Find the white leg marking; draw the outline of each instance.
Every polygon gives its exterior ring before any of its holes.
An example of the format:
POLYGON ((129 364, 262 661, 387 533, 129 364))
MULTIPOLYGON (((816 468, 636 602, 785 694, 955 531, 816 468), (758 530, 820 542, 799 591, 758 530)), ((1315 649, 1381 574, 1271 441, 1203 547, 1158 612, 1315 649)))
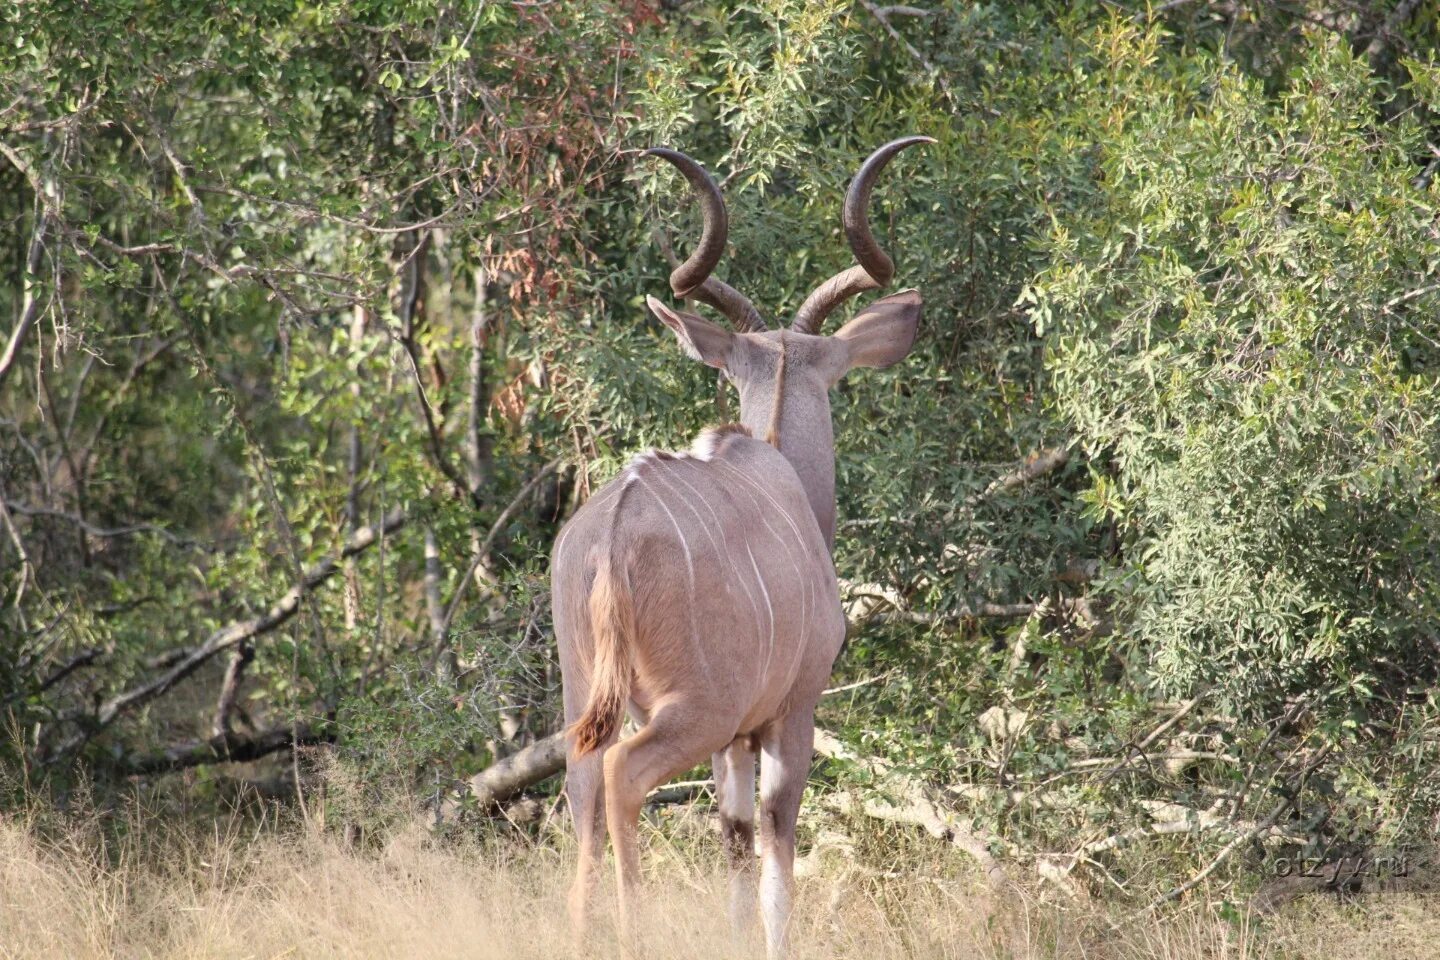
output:
POLYGON ((766 935, 767 957, 771 960, 784 958, 791 911, 790 871, 784 869, 780 863, 788 855, 793 862, 793 850, 785 851, 775 826, 774 802, 782 784, 788 780, 785 761, 777 744, 762 745, 761 760, 761 816, 766 819, 759 890, 762 919, 766 935))
POLYGON ((784 956, 787 930, 791 912, 791 894, 786 882, 773 858, 766 858, 762 864, 760 887, 760 902, 767 943, 767 957, 776 960, 784 956))
POLYGON ((755 755, 747 750, 737 751, 728 748, 722 753, 724 768, 723 780, 725 787, 720 796, 720 814, 734 823, 744 825, 742 836, 748 834, 749 846, 743 853, 747 859, 743 868, 737 870, 732 862, 729 890, 730 897, 729 910, 732 932, 740 936, 747 934, 754 920, 757 893, 754 870, 755 786, 755 755), (749 764, 737 763, 736 753, 742 753, 749 764))

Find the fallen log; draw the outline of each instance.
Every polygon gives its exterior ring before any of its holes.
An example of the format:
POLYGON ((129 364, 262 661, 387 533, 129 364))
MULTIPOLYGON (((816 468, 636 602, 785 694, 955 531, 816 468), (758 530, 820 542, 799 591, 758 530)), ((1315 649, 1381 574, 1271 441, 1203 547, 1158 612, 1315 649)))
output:
POLYGON ((165 694, 214 656, 279 628, 297 613, 305 596, 332 578, 345 560, 362 553, 380 540, 404 526, 408 517, 401 507, 388 512, 379 524, 357 529, 338 554, 326 557, 303 572, 301 579, 263 614, 231 623, 215 631, 201 644, 183 651, 165 673, 114 696, 100 704, 93 713, 69 718, 76 721, 79 729, 49 752, 47 761, 53 763, 74 753, 125 713, 165 694))
POLYGON ((122 776, 143 776, 171 772, 201 765, 253 761, 296 745, 311 745, 329 741, 333 737, 306 724, 295 726, 287 725, 249 734, 242 734, 231 730, 204 740, 188 741, 149 753, 123 757, 117 765, 122 776))
POLYGON ((486 810, 515 796, 529 787, 560 772, 565 768, 566 754, 564 733, 554 733, 497 762, 471 778, 468 785, 470 795, 482 810, 486 810))

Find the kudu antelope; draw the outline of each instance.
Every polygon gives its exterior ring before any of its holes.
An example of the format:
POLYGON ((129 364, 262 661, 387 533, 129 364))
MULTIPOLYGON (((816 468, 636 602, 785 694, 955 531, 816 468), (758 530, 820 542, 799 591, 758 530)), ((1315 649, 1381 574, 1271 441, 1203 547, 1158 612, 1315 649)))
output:
POLYGON ((911 350, 921 310, 919 293, 907 290, 874 302, 831 337, 820 333, 825 317, 848 297, 889 284, 895 267, 873 238, 866 212, 875 177, 900 150, 931 138, 910 136, 884 145, 864 162, 848 190, 843 209, 843 230, 858 263, 824 282, 806 299, 788 328, 769 330, 748 298, 711 275, 727 243, 727 214, 718 186, 697 162, 675 150, 650 149, 685 175, 703 208, 703 233, 696 252, 669 277, 675 296, 699 298, 729 318, 733 332, 648 297, 649 308, 673 331, 687 354, 724 372, 740 391, 740 424, 705 430, 687 453, 648 452, 639 456, 575 515, 558 536, 552 560, 554 618, 570 737, 566 789, 579 840, 579 865, 570 900, 571 923, 581 933, 607 826, 616 854, 621 935, 627 937, 640 873, 636 830, 642 804, 649 790, 711 756, 731 878, 731 915, 738 928, 750 925, 755 901, 753 834, 756 754, 760 754, 761 875, 758 888, 769 954, 781 954, 790 910, 796 819, 812 756, 814 710, 846 631, 831 554, 835 526, 834 447, 828 392, 850 369, 894 365, 911 350), (620 720, 627 707, 641 729, 617 743, 620 720))

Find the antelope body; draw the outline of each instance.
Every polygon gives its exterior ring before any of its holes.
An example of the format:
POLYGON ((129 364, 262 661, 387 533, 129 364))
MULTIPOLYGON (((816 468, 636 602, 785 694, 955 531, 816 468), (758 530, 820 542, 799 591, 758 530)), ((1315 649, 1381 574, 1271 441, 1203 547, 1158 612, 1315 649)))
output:
POLYGON ((911 290, 875 302, 831 337, 818 333, 824 317, 848 296, 888 284, 894 267, 872 238, 865 213, 875 176, 900 149, 929 138, 913 137, 887 143, 865 161, 847 193, 844 216, 847 238, 859 263, 816 288, 788 329, 768 330, 749 300, 711 275, 726 242, 726 215, 718 187, 697 163, 674 150, 651 150, 680 168, 702 201, 706 225, 697 251, 670 276, 676 296, 693 296, 723 311, 736 329, 731 331, 648 298, 650 307, 693 357, 722 370, 739 388, 741 423, 704 431, 689 451, 643 453, 574 516, 557 537, 552 559, 553 607, 570 737, 566 791, 579 838, 580 858, 570 902, 572 924, 581 932, 607 827, 615 849, 622 935, 628 933, 640 871, 635 827, 647 792, 710 755, 731 873, 731 916, 738 928, 749 924, 756 898, 753 864, 756 754, 760 754, 761 900, 768 953, 782 953, 790 910, 796 821, 813 750, 813 712, 844 638, 845 625, 831 553, 835 521, 834 450, 828 392, 851 368, 889 366, 909 353, 918 323, 921 298, 911 290), (618 741, 619 720, 627 708, 641 729, 618 741))

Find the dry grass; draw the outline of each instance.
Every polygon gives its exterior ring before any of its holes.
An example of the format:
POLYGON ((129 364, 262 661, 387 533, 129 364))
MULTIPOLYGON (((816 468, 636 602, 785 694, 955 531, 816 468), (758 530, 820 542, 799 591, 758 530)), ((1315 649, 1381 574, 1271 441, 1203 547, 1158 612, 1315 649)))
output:
MULTIPOLYGON (((574 955, 562 917, 571 854, 562 840, 537 846, 511 842, 435 843, 420 830, 396 836, 377 849, 355 853, 323 833, 233 821, 200 838, 138 817, 118 831, 110 824, 39 830, 34 822, 0 819, 0 956, 11 958, 357 958, 380 957, 548 959, 574 955)), ((1106 909, 1030 901, 997 904, 969 880, 963 865, 937 851, 933 863, 912 862, 883 876, 833 862, 801 881, 795 924, 799 958, 973 958, 1137 960, 1247 960, 1251 958, 1440 957, 1440 900, 1398 895, 1376 900, 1363 909, 1320 904, 1261 927, 1223 922, 1201 908, 1166 918, 1118 926, 1106 909)), ((668 831, 653 831, 647 863, 653 879, 642 955, 674 958, 755 957, 755 947, 732 944, 724 919, 722 887, 714 859, 671 844, 668 831)), ((616 956, 612 933, 602 928, 584 956, 616 956)))

